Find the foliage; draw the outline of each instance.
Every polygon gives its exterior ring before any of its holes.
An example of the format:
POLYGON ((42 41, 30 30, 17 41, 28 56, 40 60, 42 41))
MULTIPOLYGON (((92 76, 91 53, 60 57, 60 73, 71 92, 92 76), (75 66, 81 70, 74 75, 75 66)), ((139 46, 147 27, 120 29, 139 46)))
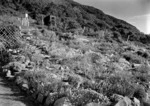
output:
POLYGON ((143 58, 137 55, 132 53, 126 52, 127 53, 123 53, 123 57, 128 61, 132 63, 141 64, 143 62, 143 58))
POLYGON ((87 104, 88 103, 92 102, 99 103, 104 104, 102 103, 107 104, 109 103, 109 99, 105 96, 101 94, 94 91, 85 89, 80 89, 82 90, 78 89, 80 90, 73 90, 69 98, 70 98, 71 101, 73 105, 78 106, 82 106, 87 104))
POLYGON ((136 88, 134 92, 133 96, 140 100, 144 100, 146 96, 146 93, 144 88, 140 86, 136 88))

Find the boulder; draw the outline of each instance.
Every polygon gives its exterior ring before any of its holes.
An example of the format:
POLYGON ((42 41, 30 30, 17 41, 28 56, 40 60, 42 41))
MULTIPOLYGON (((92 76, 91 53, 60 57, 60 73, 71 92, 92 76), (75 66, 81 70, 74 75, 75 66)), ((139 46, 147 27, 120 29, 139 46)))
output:
POLYGON ((122 98, 124 99, 119 100, 119 102, 114 106, 131 106, 131 100, 127 97, 122 98))
POLYGON ((44 93, 44 88, 43 90, 44 86, 40 84, 39 83, 36 90, 38 90, 35 92, 40 93, 44 93))
POLYGON ((37 100, 39 103, 43 103, 44 97, 44 95, 40 93, 39 92, 37 99, 37 100))
POLYGON ((126 59, 122 58, 120 58, 118 62, 119 62, 121 66, 125 69, 125 68, 129 68, 130 64, 126 59))
POLYGON ((72 103, 71 105, 70 100, 66 97, 62 97, 64 98, 61 98, 55 101, 54 106, 72 106, 72 103))
POLYGON ((3 69, 2 72, 6 74, 9 70, 7 69, 3 69))
POLYGON ((35 92, 31 95, 33 98, 33 99, 37 99, 38 94, 35 92))
POLYGON ((29 88, 28 84, 24 84, 26 83, 22 84, 21 89, 25 91, 27 91, 29 88))
POLYGON ((30 63, 26 64, 26 68, 31 71, 34 71, 35 67, 35 63, 33 62, 28 62, 30 63))
POLYGON ((38 83, 39 82, 31 81, 30 83, 30 87, 34 89, 37 89, 38 83))
POLYGON ((136 98, 134 96, 133 103, 134 101, 134 106, 140 106, 140 101, 136 98))
POLYGON ((129 99, 131 98, 128 98, 126 95, 124 98, 125 102, 126 100, 127 106, 131 106, 131 102, 133 102, 129 99))
POLYGON ((147 93, 146 92, 145 101, 148 101, 149 99, 149 94, 147 93))
POLYGON ((89 103, 85 106, 102 106, 102 105, 98 103, 95 103, 91 102, 93 103, 89 103))
POLYGON ((25 70, 25 65, 19 62, 10 62, 9 64, 3 67, 3 69, 11 69, 11 72, 22 72, 20 71, 25 70))
POLYGON ((20 56, 16 55, 18 56, 14 56, 15 61, 19 61, 21 63, 25 63, 26 59, 26 57, 22 55, 20 56))
POLYGON ((128 106, 126 102, 124 100, 120 100, 115 106, 128 106))
POLYGON ((45 101, 44 106, 49 106, 55 102, 55 101, 58 97, 58 93, 56 92, 52 93, 49 93, 45 101))
POLYGON ((7 71, 6 76, 9 81, 13 81, 15 77, 16 76, 11 75, 11 71, 9 71, 11 70, 7 71))
POLYGON ((51 102, 50 99, 51 101, 51 97, 52 96, 48 95, 44 104, 44 106, 49 106, 51 102))
POLYGON ((113 94, 111 97, 112 100, 116 102, 118 102, 118 101, 123 99, 124 97, 121 95, 117 94, 113 94))
POLYGON ((119 63, 116 62, 112 63, 114 68, 115 68, 115 71, 118 72, 122 72, 124 68, 119 64, 119 63))
POLYGON ((9 69, 6 74, 7 79, 8 78, 10 78, 15 77, 11 75, 11 71, 9 69))
POLYGON ((17 85, 21 84, 23 79, 19 76, 17 76, 15 82, 17 85))

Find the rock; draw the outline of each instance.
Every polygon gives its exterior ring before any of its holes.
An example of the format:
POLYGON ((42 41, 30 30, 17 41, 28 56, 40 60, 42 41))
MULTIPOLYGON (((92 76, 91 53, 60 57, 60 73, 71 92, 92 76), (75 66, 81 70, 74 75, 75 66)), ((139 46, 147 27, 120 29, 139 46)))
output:
POLYGON ((126 95, 124 98, 125 102, 126 100, 127 106, 131 106, 131 102, 133 102, 129 99, 131 98, 128 98, 126 95))
POLYGON ((136 68, 143 66, 141 65, 143 64, 139 64, 133 63, 133 67, 136 68))
POLYGON ((18 86, 19 85, 22 83, 23 79, 19 76, 17 76, 15 82, 18 86))
POLYGON ((131 100, 127 97, 122 98, 124 99, 119 100, 119 102, 114 106, 131 106, 131 100))
POLYGON ((40 93, 39 92, 37 99, 38 102, 42 103, 44 98, 44 95, 40 93))
POLYGON ((115 106, 128 106, 126 102, 124 100, 120 100, 115 106))
POLYGON ((37 93, 44 93, 43 85, 39 84, 38 83, 37 89, 37 93))
POLYGON ((134 96, 133 102, 134 100, 134 105, 136 106, 140 106, 140 101, 136 98, 134 96))
POLYGON ((13 50, 12 49, 8 49, 8 52, 13 52, 13 50))
POLYGON ((45 91, 44 95, 46 98, 49 94, 49 91, 45 91))
POLYGON ((12 69, 11 72, 20 72, 25 69, 25 65, 19 62, 10 62, 10 63, 2 68, 6 69, 10 69, 11 68, 12 69))
POLYGON ((53 73, 50 74, 50 75, 52 78, 60 80, 62 78, 57 75, 53 73))
POLYGON ((117 94, 113 94, 111 97, 112 100, 113 98, 113 101, 118 102, 118 101, 123 99, 124 97, 121 95, 117 94))
POLYGON ((122 58, 120 58, 119 61, 121 63, 130 64, 126 59, 122 58))
POLYGON ((3 69, 3 73, 6 73, 10 70, 7 69, 3 69))
POLYGON ((31 40, 31 37, 26 37, 26 40, 31 40))
POLYGON ((120 66, 124 69, 126 69, 130 68, 130 64, 126 59, 122 58, 120 58, 118 62, 120 66))
POLYGON ((123 68, 119 63, 115 62, 113 64, 112 62, 114 69, 115 67, 115 71, 118 72, 122 72, 123 70, 123 68))
POLYGON ((33 99, 37 99, 38 94, 36 92, 32 94, 33 99))
POLYGON ((8 78, 15 77, 11 75, 11 71, 9 69, 6 74, 6 77, 8 78))
POLYGON ((49 106, 51 102, 50 99, 51 101, 51 97, 52 96, 48 95, 44 104, 44 106, 49 106))
POLYGON ((45 101, 44 106, 50 106, 58 97, 58 93, 56 92, 54 93, 49 93, 45 101))
POLYGON ((35 63, 33 62, 28 62, 30 63, 26 64, 26 68, 31 71, 33 71, 35 67, 35 63))
POLYGON ((93 103, 89 103, 85 106, 102 106, 102 105, 98 103, 95 103, 91 102, 93 103))
POLYGON ((49 59, 51 57, 48 55, 44 55, 43 58, 45 59, 49 59))
POLYGON ((11 76, 11 71, 9 69, 6 74, 6 78, 7 77, 9 81, 14 80, 15 77, 12 75, 11 76))
POLYGON ((27 91, 29 88, 28 84, 22 84, 21 89, 25 91, 27 91))
POLYGON ((148 101, 149 99, 149 94, 147 93, 146 92, 145 101, 148 101))
POLYGON ((38 82, 31 81, 30 87, 35 88, 33 89, 37 89, 38 83, 38 82))
POLYGON ((141 106, 150 106, 150 102, 149 101, 145 102, 147 101, 143 101, 140 105, 141 106))
POLYGON ((54 106, 72 106, 72 103, 71 105, 70 100, 66 97, 62 97, 64 98, 61 98, 55 101, 54 106))
POLYGON ((19 61, 21 63, 25 63, 26 57, 22 55, 20 56, 16 55, 18 56, 14 56, 14 60, 17 61, 19 61))

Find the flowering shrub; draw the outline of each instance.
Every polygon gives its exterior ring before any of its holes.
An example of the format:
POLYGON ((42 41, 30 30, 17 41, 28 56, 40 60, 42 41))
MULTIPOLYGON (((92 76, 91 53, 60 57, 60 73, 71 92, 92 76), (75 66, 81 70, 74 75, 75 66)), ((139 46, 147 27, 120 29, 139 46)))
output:
POLYGON ((77 90, 73 90, 71 95, 69 96, 71 96, 70 99, 73 105, 78 106, 83 106, 87 104, 88 103, 92 102, 104 104, 102 103, 106 104, 109 103, 109 99, 105 96, 94 91, 86 89, 79 89, 77 90))

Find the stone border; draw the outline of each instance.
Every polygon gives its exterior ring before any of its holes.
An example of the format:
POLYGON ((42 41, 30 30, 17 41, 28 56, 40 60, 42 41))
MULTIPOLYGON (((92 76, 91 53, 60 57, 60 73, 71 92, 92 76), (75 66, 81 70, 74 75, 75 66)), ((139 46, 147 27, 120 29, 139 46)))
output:
POLYGON ((27 83, 23 82, 18 82, 16 81, 16 77, 8 77, 6 73, 7 72, 2 72, 2 76, 5 75, 6 80, 11 81, 16 83, 14 83, 17 87, 18 85, 18 87, 21 91, 22 92, 26 94, 27 94, 27 96, 31 97, 31 101, 33 101, 36 105, 37 106, 50 106, 50 100, 51 98, 50 93, 46 92, 48 93, 44 93, 46 94, 40 92, 42 88, 42 86, 38 86, 38 88, 36 89, 32 88, 34 89, 30 89, 27 83))

